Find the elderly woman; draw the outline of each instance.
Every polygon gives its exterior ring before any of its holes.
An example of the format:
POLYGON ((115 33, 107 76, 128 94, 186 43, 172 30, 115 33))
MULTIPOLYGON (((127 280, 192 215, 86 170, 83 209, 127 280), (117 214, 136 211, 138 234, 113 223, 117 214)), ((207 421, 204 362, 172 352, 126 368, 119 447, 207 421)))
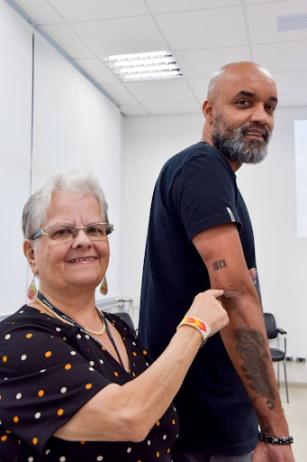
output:
MULTIPOLYGON (((217 298, 224 292, 213 289, 197 296, 164 353, 150 366, 148 353, 142 349, 133 333, 124 322, 113 315, 100 312, 95 305, 95 289, 105 276, 109 260, 109 247, 108 236, 114 227, 108 223, 107 208, 102 191, 94 176, 74 172, 57 174, 29 198, 23 210, 24 253, 33 273, 39 277, 39 290, 35 298, 1 323, 0 342, 0 460, 12 462, 98 462, 137 462, 170 461, 172 447, 178 431, 178 420, 172 401, 181 384, 194 357, 205 339, 227 324, 227 315, 217 298)), ((197 405, 191 396, 191 407, 197 405)))

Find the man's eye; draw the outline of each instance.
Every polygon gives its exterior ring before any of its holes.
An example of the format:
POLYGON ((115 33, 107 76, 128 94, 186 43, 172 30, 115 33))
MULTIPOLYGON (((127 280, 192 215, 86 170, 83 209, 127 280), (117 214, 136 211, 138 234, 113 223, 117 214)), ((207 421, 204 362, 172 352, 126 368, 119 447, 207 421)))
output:
POLYGON ((268 105, 267 104, 266 109, 269 113, 274 113, 274 112, 276 108, 276 106, 272 105, 268 105))
POLYGON ((248 100, 244 99, 241 99, 237 101, 237 105, 241 107, 246 107, 250 105, 248 104, 250 104, 248 100))

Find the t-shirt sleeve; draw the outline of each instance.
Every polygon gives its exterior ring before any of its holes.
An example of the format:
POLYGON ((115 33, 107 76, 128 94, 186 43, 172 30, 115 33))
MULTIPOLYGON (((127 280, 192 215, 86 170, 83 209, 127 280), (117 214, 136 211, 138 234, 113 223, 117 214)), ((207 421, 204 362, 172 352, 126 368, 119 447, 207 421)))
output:
POLYGON ((239 228, 241 223, 236 210, 236 198, 237 190, 234 177, 229 170, 218 157, 213 157, 199 156, 187 162, 177 175, 172 186, 172 196, 174 204, 190 240, 199 233, 215 226, 228 223, 236 223, 239 228))
POLYGON ((50 436, 70 419, 86 402, 103 388, 111 382, 92 367, 87 360, 68 344, 62 337, 35 327, 21 327, 4 336, 0 343, 1 376, 0 389, 0 413, 2 425, 27 444, 41 453, 50 436))

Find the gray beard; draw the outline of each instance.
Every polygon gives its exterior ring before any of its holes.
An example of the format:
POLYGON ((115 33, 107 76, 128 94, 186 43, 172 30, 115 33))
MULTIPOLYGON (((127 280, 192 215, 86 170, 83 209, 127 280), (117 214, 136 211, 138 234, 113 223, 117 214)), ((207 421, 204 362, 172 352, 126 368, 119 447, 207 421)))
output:
POLYGON ((218 127, 214 131, 212 135, 213 144, 222 154, 230 160, 238 162, 240 164, 246 163, 255 164, 261 162, 266 157, 268 150, 268 143, 271 135, 267 130, 267 133, 265 141, 258 141, 256 140, 248 142, 244 141, 244 134, 247 127, 242 126, 232 130, 230 134, 225 136, 218 131, 218 127))

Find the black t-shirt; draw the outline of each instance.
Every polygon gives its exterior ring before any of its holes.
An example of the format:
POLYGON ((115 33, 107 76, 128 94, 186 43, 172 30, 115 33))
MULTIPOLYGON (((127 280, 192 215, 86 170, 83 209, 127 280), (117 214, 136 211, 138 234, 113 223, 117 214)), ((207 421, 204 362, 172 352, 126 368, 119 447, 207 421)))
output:
MULTIPOLYGON (((156 183, 152 201, 143 273, 139 333, 142 344, 149 348, 153 358, 157 357, 165 347, 196 294, 211 287, 208 272, 201 258, 192 243, 192 238, 204 230, 226 223, 235 223, 238 228, 243 249, 248 268, 256 267, 252 228, 246 207, 236 184, 236 177, 226 159, 213 146, 200 142, 188 148, 170 159, 164 166, 156 183)), ((249 399, 224 347, 219 334, 215 334, 207 343, 197 356, 176 399, 177 408, 180 419, 180 435, 177 444, 185 450, 217 454, 241 455, 250 451, 255 447, 257 436, 257 423, 255 414, 249 399)))
POLYGON ((142 443, 124 442, 68 442, 52 436, 54 432, 66 422, 92 397, 111 382, 124 384, 143 372, 149 365, 148 352, 142 349, 130 328, 116 316, 105 313, 106 318, 113 323, 122 336, 129 357, 130 371, 126 372, 116 360, 94 339, 78 327, 73 327, 25 305, 17 312, 0 323, 0 462, 134 462, 171 461, 170 453, 178 431, 177 415, 172 404, 142 443))

